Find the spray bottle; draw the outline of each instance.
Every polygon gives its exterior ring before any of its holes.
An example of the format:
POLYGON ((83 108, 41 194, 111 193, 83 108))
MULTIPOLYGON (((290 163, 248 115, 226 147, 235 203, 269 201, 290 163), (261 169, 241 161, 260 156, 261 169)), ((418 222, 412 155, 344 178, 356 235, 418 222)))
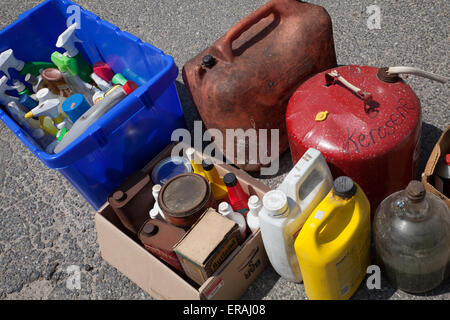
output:
POLYGON ((65 127, 67 123, 63 114, 59 112, 60 101, 57 99, 50 99, 46 100, 31 111, 26 114, 25 117, 27 119, 35 117, 40 117, 42 129, 52 135, 56 137, 59 131, 65 127), (51 123, 49 120, 50 117, 51 123))
POLYGON ((65 81, 68 85, 72 92, 77 93, 81 93, 92 106, 93 97, 97 90, 98 91, 95 87, 85 82, 75 73, 70 70, 69 65, 71 60, 66 56, 58 52, 54 52, 51 57, 52 61, 56 64, 58 68, 61 72, 65 81))
POLYGON ((77 75, 85 82, 89 83, 91 80, 90 76, 94 72, 89 64, 83 57, 75 45, 76 42, 83 43, 76 37, 75 32, 79 24, 75 23, 64 32, 60 35, 55 46, 59 48, 64 48, 66 51, 64 55, 69 58, 68 66, 69 70, 73 75, 77 75))
POLYGON ((0 104, 7 106, 11 101, 18 103, 19 99, 19 98, 11 96, 7 94, 6 95, 6 91, 11 91, 15 90, 14 87, 7 85, 8 78, 6 76, 2 76, 4 77, 0 78, 0 104))
POLYGON ((96 121, 100 118, 118 103, 122 100, 128 95, 132 93, 137 88, 137 84, 130 81, 125 84, 125 86, 111 89, 105 96, 105 97, 96 104, 91 108, 73 124, 73 126, 61 142, 55 149, 55 153, 58 154, 66 148, 75 140, 80 136, 96 121))
POLYGON ((34 93, 36 93, 44 87, 44 83, 43 79, 41 75, 35 76, 29 73, 25 76, 25 78, 24 80, 31 85, 34 93))
POLYGON ((25 62, 15 58, 13 49, 8 49, 0 54, 0 71, 4 72, 9 79, 11 79, 11 74, 10 76, 9 69, 11 68, 17 70, 23 77, 29 73, 34 76, 38 76, 41 70, 48 68, 55 68, 54 64, 47 62, 25 62))

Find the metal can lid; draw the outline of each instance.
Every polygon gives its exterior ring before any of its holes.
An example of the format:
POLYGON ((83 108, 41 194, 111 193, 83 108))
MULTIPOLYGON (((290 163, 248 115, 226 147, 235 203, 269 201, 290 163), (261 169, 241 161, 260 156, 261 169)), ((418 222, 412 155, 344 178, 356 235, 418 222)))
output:
POLYGON ((349 199, 353 197, 356 193, 357 191, 357 187, 352 179, 348 177, 344 176, 336 179, 334 183, 334 195, 344 199, 349 199))
POLYGON ((186 217, 191 215, 204 207, 208 202, 211 195, 211 190, 208 181, 203 177, 199 175, 190 173, 186 173, 174 177, 165 184, 162 189, 159 196, 159 204, 164 213, 176 217, 186 217))

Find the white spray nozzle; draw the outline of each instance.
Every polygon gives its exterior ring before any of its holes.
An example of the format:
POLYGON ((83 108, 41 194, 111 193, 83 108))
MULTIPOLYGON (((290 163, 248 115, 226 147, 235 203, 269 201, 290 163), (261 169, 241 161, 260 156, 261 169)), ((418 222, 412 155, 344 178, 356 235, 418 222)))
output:
POLYGON ((27 89, 25 85, 20 81, 19 80, 15 80, 14 82, 13 80, 13 87, 16 91, 20 93, 21 92, 25 91, 27 89))
POLYGON ((6 74, 9 80, 11 77, 8 70, 11 68, 15 69, 20 72, 24 67, 25 63, 22 61, 15 58, 14 53, 12 49, 8 49, 0 54, 0 71, 1 71, 6 74))
POLYGON ((67 53, 68 57, 75 57, 79 52, 77 48, 75 47, 75 43, 77 42, 81 43, 81 40, 80 40, 76 37, 75 32, 79 24, 75 23, 74 23, 61 34, 58 39, 56 45, 56 47, 61 48, 61 47, 65 49, 67 53))
POLYGON ((26 115, 26 118, 36 117, 43 116, 49 116, 49 117, 54 119, 58 117, 60 115, 59 111, 59 107, 60 103, 59 99, 49 99, 40 104, 26 115))
POLYGON ((6 106, 11 102, 18 102, 19 100, 18 98, 11 96, 7 95, 5 92, 5 91, 10 90, 14 90, 14 87, 7 85, 8 78, 6 76, 2 76, 4 77, 0 78, 0 104, 6 106))

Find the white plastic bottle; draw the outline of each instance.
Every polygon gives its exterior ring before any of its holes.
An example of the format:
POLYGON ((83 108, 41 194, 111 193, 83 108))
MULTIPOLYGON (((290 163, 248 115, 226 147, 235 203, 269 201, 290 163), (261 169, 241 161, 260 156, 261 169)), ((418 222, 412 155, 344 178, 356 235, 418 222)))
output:
POLYGON ((156 219, 158 216, 159 215, 162 219, 166 220, 165 216, 159 206, 158 201, 159 194, 162 188, 162 186, 158 184, 156 185, 154 185, 152 189, 152 194, 155 200, 155 203, 153 208, 150 212, 150 215, 152 219, 156 219))
POLYGON ((262 208, 262 204, 260 200, 257 196, 251 196, 248 203, 249 211, 247 215, 247 224, 252 233, 254 233, 260 229, 259 216, 259 214, 262 208))
POLYGON ((244 242, 246 238, 247 234, 247 226, 246 221, 243 215, 237 212, 234 212, 230 204, 225 202, 223 202, 219 205, 218 209, 219 213, 231 220, 235 221, 238 225, 240 230, 242 243, 243 242, 244 242))
POLYGON ((290 281, 298 283, 302 281, 301 273, 294 247, 294 243, 298 234, 309 216, 330 191, 333 184, 333 179, 328 166, 322 154, 314 149, 309 149, 292 170, 277 190, 266 194, 263 200, 263 208, 260 213, 259 218, 262 238, 271 264, 280 276, 290 281))

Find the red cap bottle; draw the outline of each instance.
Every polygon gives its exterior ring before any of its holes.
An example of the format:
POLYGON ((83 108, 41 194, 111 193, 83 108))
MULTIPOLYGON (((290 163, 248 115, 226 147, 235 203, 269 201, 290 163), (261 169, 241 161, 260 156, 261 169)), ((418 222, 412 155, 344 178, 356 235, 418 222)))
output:
POLYGON ((234 173, 229 173, 224 176, 224 182, 227 187, 228 191, 228 199, 234 211, 238 212, 243 214, 245 218, 249 210, 248 205, 249 196, 243 190, 236 177, 234 173))

